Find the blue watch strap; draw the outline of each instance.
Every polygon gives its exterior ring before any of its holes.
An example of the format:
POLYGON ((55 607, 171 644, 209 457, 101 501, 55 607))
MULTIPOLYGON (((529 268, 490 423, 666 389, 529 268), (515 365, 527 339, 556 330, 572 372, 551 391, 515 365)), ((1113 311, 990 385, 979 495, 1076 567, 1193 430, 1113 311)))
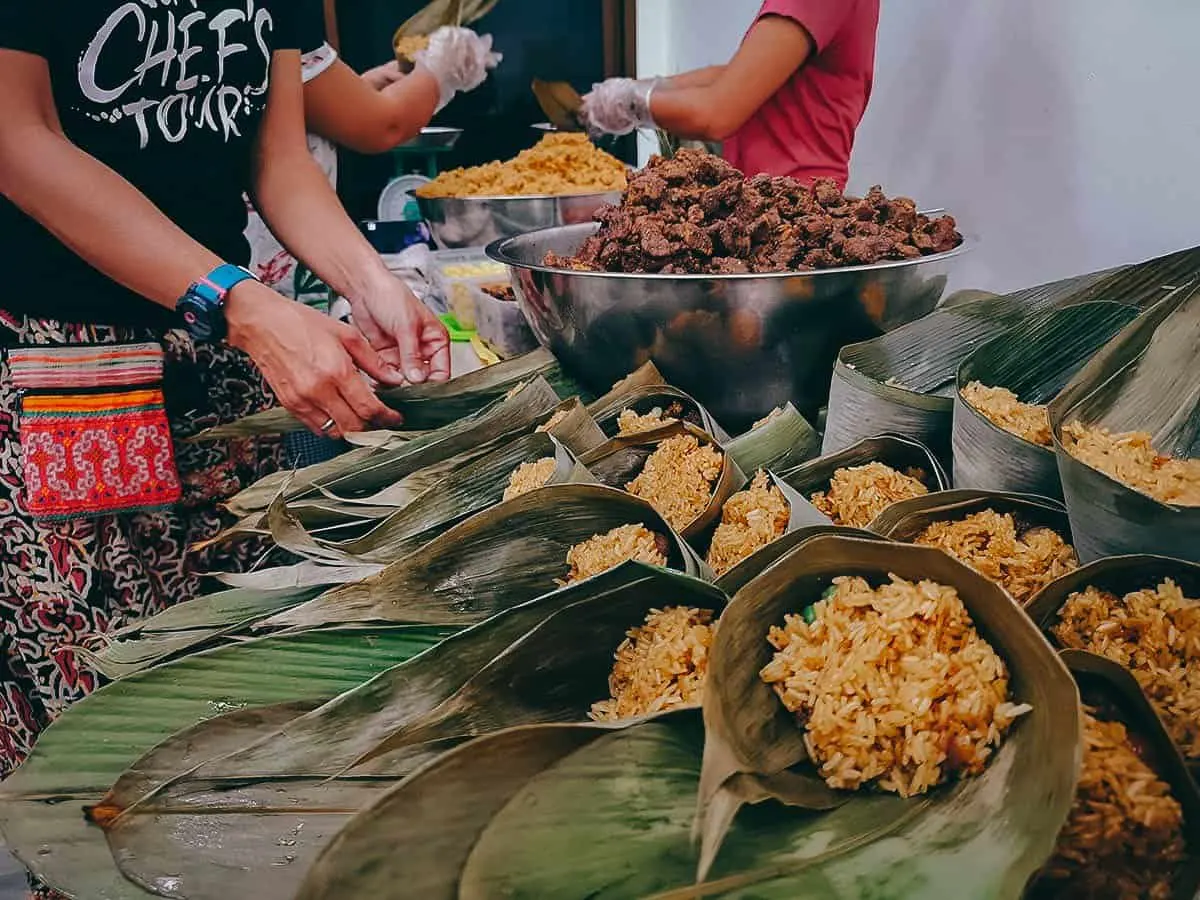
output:
POLYGON ((236 285, 247 280, 256 280, 254 275, 247 269, 231 264, 223 264, 193 284, 190 292, 209 302, 216 303, 223 303, 225 296, 236 285))

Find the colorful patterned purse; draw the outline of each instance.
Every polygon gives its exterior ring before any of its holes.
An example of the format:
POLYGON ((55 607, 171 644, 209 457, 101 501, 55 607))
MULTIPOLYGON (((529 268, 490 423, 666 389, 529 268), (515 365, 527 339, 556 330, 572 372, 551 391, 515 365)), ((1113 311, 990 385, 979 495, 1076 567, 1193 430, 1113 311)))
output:
POLYGON ((181 490, 162 393, 163 349, 156 343, 134 344, 18 347, 8 350, 12 381, 20 393, 19 436, 22 452, 26 502, 30 516, 39 521, 62 521, 165 508, 179 501, 181 490))

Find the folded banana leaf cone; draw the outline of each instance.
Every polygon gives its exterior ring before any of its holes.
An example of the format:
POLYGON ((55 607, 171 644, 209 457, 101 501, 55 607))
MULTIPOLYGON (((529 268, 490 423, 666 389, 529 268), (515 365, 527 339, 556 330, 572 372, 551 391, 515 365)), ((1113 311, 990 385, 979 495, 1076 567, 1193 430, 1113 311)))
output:
POLYGON ((716 586, 732 597, 748 583, 812 538, 824 535, 836 535, 878 540, 880 536, 867 530, 830 525, 817 525, 796 528, 745 559, 716 579, 716 586))
MULTIPOLYGON (((260 897, 291 897, 310 861, 350 814, 455 744, 513 725, 560 721, 587 721, 592 705, 608 696, 614 653, 630 631, 656 610, 674 604, 719 614, 727 598, 709 583, 631 562, 618 569, 499 615, 320 707, 285 722, 262 737, 259 733, 291 712, 263 710, 247 733, 252 743, 231 749, 230 721, 214 721, 160 745, 125 774, 92 815, 104 822, 112 851, 127 876, 147 886, 174 877, 173 894, 195 898, 228 896, 231 891, 252 891, 260 897), (287 844, 288 868, 278 867, 280 833, 294 836, 287 844)), ((659 686, 662 703, 684 702, 669 683, 659 686)))
MULTIPOLYGON (((570 484, 541 488, 473 516, 373 576, 338 587, 306 603, 260 621, 257 629, 302 628, 357 622, 404 622, 413 624, 471 625, 512 606, 533 599, 569 579, 573 568, 567 557, 574 547, 628 525, 642 529, 646 543, 664 559, 667 567, 695 576, 704 573, 697 556, 650 505, 632 495, 597 484, 570 484)), ((631 557, 615 558, 611 565, 631 557)))
POLYGON ((640 431, 648 430, 675 422, 684 422, 710 435, 721 444, 730 440, 728 433, 719 425, 706 408, 684 391, 666 384, 642 387, 595 405, 589 410, 607 438, 623 436, 640 431))
POLYGON ((903 433, 928 445, 941 459, 950 460, 954 384, 957 368, 974 347, 1020 324, 1030 314, 1070 302, 1080 291, 1101 280, 1102 274, 1073 278, 1013 293, 944 308, 871 340, 845 346, 840 350, 833 372, 822 452, 828 455, 880 432, 903 433))
POLYGON ((1076 305, 1042 312, 979 347, 966 358, 958 370, 953 416, 953 466, 955 487, 1027 493, 1062 499, 1062 488, 1044 407, 1059 393, 1086 362, 1139 314, 1136 308, 1119 303, 1103 302, 1076 305))
MULTIPOLYGON (((503 397, 518 385, 536 378, 543 378, 566 398, 580 394, 578 386, 563 373, 556 359, 546 349, 539 350, 444 381, 399 387, 381 387, 376 392, 384 403, 404 416, 406 429, 420 432, 441 428, 479 411, 503 397)), ((285 434, 304 430, 305 426, 284 408, 276 408, 239 419, 234 422, 201 432, 192 440, 199 441, 234 439, 285 434)))
MULTIPOLYGON (((840 848, 809 846, 809 864, 819 871, 828 865, 893 888, 882 895, 906 895, 895 884, 920 885, 921 897, 1019 897, 1028 877, 1049 857, 1073 796, 1080 752, 1080 712, 1076 688, 1054 651, 1013 600, 996 585, 938 550, 910 545, 824 535, 809 540, 742 588, 727 607, 713 644, 704 698, 705 748, 695 832, 700 844, 699 874, 702 879, 712 870, 717 881, 726 843, 741 806, 773 799, 817 813, 805 827, 835 832, 840 848), (890 576, 954 588, 975 628, 1005 664, 1009 700, 1028 706, 979 772, 939 786, 935 777, 927 780, 928 791, 905 798, 864 785, 856 791, 833 789, 811 762, 808 725, 789 712, 760 673, 774 659, 768 633, 828 594, 832 580, 840 576, 860 576, 873 586, 887 583, 890 576)), ((861 883, 830 878, 826 896, 862 896, 861 883)), ((846 691, 867 689, 876 681, 871 671, 845 673, 846 691)), ((868 728, 862 708, 844 721, 851 738, 868 728)), ((869 755, 853 764, 865 775, 872 761, 869 755)), ((826 756, 825 768, 840 766, 837 755, 826 756)), ((961 748, 961 731, 945 740, 961 748)))
POLYGON ((888 506, 915 493, 935 493, 949 488, 949 481, 941 464, 929 448, 920 443, 898 435, 882 434, 861 441, 843 450, 816 458, 779 474, 779 478, 801 496, 793 505, 793 516, 800 525, 837 525, 866 528, 888 506), (873 464, 885 466, 893 472, 875 471, 873 464), (867 484, 859 484, 859 469, 863 478, 870 476, 867 484), (842 471, 841 486, 834 490, 834 483, 842 471), (814 504, 814 495, 822 504, 822 509, 814 504), (836 513, 837 521, 828 512, 836 513))
POLYGON ((1101 559, 1088 564, 1048 585, 1026 609, 1031 619, 1057 647, 1095 652, 1128 667, 1158 708, 1190 765, 1200 768, 1200 728, 1195 711, 1199 702, 1189 676, 1195 664, 1190 648, 1198 639, 1194 608, 1200 600, 1200 564, 1154 555, 1131 555, 1101 559), (1172 592, 1166 582, 1174 583, 1182 598, 1172 592), (1149 597, 1143 592, 1158 592, 1149 597))
POLYGON ((1128 325, 1084 366, 1049 406, 1050 423, 1065 498, 1081 560, 1085 562, 1108 556, 1150 552, 1200 563, 1200 413, 1200 366, 1196 366, 1196 349, 1200 344, 1200 286, 1194 284, 1179 288, 1128 325))
POLYGON ((1012 493, 954 489, 893 504, 870 525, 871 530, 894 541, 926 545, 942 550, 1002 586, 1020 605, 1027 605, 1044 587, 1078 567, 1078 558, 1072 546, 1070 525, 1065 507, 1050 498, 1012 493))
POLYGON ((1078 684, 1084 709, 1095 721, 1086 721, 1083 766, 1077 797, 1054 858, 1031 882, 1027 900, 1044 900, 1064 896, 1138 895, 1190 900, 1200 886, 1200 792, 1177 748, 1150 701, 1128 671, 1111 661, 1082 651, 1066 650, 1060 655, 1078 684))
POLYGON ((750 430, 726 443, 726 449, 744 473, 765 469, 780 471, 792 468, 819 455, 821 439, 813 425, 789 402, 752 426, 750 430))
POLYGON ((551 417, 562 402, 546 380, 536 375, 532 380, 518 384, 510 393, 475 413, 465 416, 421 437, 393 447, 356 449, 326 462, 295 472, 279 472, 262 479, 233 497, 226 505, 235 515, 244 516, 265 510, 282 491, 288 501, 323 494, 344 500, 358 500, 368 505, 402 505, 446 472, 434 470, 423 483, 414 486, 402 483, 418 473, 462 456, 466 458, 486 451, 488 444, 510 434, 530 431, 551 417))
POLYGON ((624 399, 646 388, 667 386, 666 380, 653 362, 645 362, 628 375, 616 382, 608 392, 586 404, 589 412, 596 418, 606 410, 619 409, 624 399))
POLYGON ((0 785, 0 826, 6 845, 30 871, 66 896, 99 900, 136 900, 150 895, 124 878, 116 868, 102 830, 86 822, 81 807, 97 803, 127 767, 165 738, 223 713, 266 704, 317 704, 352 688, 433 645, 452 632, 445 629, 388 627, 372 629, 337 629, 251 640, 195 654, 104 686, 64 711, 42 734, 27 760, 0 785))
POLYGON ((719 519, 689 542, 696 551, 703 554, 706 563, 716 577, 721 577, 756 553, 765 549, 788 534, 805 527, 806 519, 803 510, 804 498, 774 473, 767 470, 758 470, 741 490, 729 497, 722 505, 719 519))
POLYGON ((581 457, 580 461, 601 484, 636 494, 654 506, 685 540, 700 534, 718 518, 724 502, 744 485, 745 477, 731 457, 712 436, 684 422, 676 422, 649 431, 613 438, 581 457))

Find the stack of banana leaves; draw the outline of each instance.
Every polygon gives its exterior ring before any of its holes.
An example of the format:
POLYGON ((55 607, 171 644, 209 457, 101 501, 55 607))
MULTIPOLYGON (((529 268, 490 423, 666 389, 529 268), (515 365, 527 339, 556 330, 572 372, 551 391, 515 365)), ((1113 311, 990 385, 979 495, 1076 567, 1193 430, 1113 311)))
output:
MULTIPOLYGON (((1055 529, 1062 539, 1042 555, 1074 574, 1066 512, 1059 503, 985 491, 955 492, 929 448, 889 434, 820 460, 817 432, 790 406, 732 438, 702 405, 647 364, 599 398, 585 395, 542 350, 440 385, 384 392, 409 429, 365 434, 339 459, 265 479, 229 501, 234 523, 211 543, 255 542, 261 562, 249 572, 211 572, 224 588, 122 628, 78 652, 107 682, 49 726, 27 761, 0 787, 0 823, 7 846, 51 887, 73 898, 455 898, 834 897, 1011 898, 1065 876, 1064 847, 1085 797, 1079 762, 1089 744, 1078 684, 1095 692, 1096 664, 1066 664, 1016 598, 1019 588, 1062 596, 1056 571, 995 567, 967 551, 979 541, 927 538, 987 516, 1022 529, 1055 529)), ((1197 847, 1200 799, 1139 681, 1120 689, 1140 702, 1127 726, 1162 746, 1154 762, 1182 813, 1162 864, 1169 889, 1187 890, 1197 847)), ((275 412, 206 436, 281 434, 297 424, 275 412)))

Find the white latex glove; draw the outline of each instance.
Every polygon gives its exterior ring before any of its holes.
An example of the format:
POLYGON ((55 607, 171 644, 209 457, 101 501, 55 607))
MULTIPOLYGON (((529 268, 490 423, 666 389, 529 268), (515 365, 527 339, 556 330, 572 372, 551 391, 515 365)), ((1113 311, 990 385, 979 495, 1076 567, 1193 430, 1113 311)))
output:
POLYGON ((474 90, 485 81, 490 70, 495 68, 502 59, 502 55, 492 51, 492 35, 481 36, 468 28, 444 26, 430 34, 429 46, 415 55, 414 63, 434 76, 438 82, 441 92, 439 110, 445 107, 458 92, 474 90))
POLYGON ((636 80, 627 78, 611 78, 593 86, 593 90, 583 98, 581 117, 585 126, 593 134, 625 135, 639 128, 654 128, 655 124, 650 109, 650 100, 657 81, 653 79, 636 80))

